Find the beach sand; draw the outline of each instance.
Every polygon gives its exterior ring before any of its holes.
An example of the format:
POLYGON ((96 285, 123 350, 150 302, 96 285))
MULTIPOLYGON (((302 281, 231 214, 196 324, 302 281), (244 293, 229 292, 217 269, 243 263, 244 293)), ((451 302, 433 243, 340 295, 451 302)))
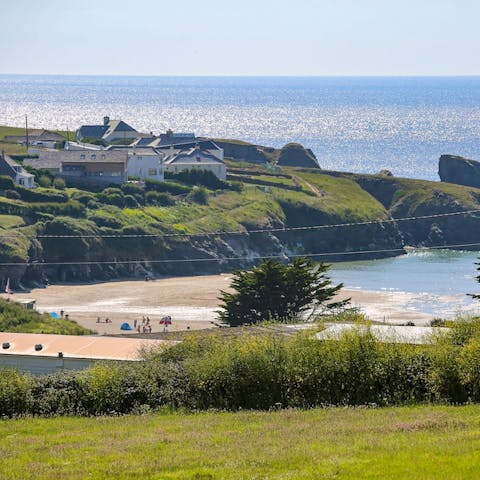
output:
MULTIPOLYGON (((101 334, 120 334, 120 324, 127 321, 132 327, 135 319, 141 323, 143 317, 150 317, 153 332, 163 331, 163 326, 158 323, 164 315, 171 315, 173 322, 168 331, 211 328, 217 320, 218 297, 221 290, 228 290, 231 278, 230 273, 220 275, 164 278, 151 281, 120 281, 80 285, 52 285, 43 289, 35 289, 27 294, 16 293, 12 299, 31 298, 36 300, 38 310, 42 312, 58 312, 63 311, 80 324, 101 334), (104 323, 107 316, 113 323, 104 323), (102 322, 96 323, 99 316, 102 322)), ((398 292, 353 290, 343 289, 338 298, 352 297, 352 305, 364 312, 373 320, 396 324, 410 321, 418 325, 427 325, 434 316, 419 310, 414 306, 420 295, 398 292)))

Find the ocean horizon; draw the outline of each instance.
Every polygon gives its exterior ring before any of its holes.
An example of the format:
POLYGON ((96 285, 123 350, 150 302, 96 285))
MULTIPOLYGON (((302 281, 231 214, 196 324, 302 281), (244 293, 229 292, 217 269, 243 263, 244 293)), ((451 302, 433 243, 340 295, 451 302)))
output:
POLYGON ((438 158, 445 153, 461 155, 470 158, 480 158, 480 76, 438 77, 380 77, 372 76, 350 77, 270 77, 168 76, 42 75, 2 74, 0 78, 0 125, 24 126, 26 114, 31 128, 53 128, 72 131, 82 124, 99 124, 104 115, 122 119, 140 131, 158 133, 167 130, 195 132, 199 136, 240 139, 267 146, 280 147, 289 142, 298 142, 313 150, 322 168, 363 173, 375 173, 382 169, 390 169, 395 176, 438 180, 438 158))

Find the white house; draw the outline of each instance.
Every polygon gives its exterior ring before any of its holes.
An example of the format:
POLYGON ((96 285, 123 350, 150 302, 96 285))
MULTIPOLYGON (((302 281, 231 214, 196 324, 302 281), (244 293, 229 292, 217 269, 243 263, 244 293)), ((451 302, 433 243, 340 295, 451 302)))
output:
POLYGON ((153 148, 134 148, 129 151, 127 166, 127 172, 128 176, 137 177, 143 179, 147 178, 160 181, 164 181, 164 154, 153 148))
POLYGON ((16 184, 21 185, 27 188, 34 188, 34 175, 27 172, 24 168, 2 152, 0 155, 0 175, 5 176, 9 176, 16 184))
POLYGON ((212 172, 221 180, 226 180, 226 166, 224 162, 208 151, 202 149, 198 146, 187 149, 189 150, 182 150, 177 152, 172 148, 165 158, 165 170, 174 174, 187 170, 207 170, 212 172))
POLYGON ((112 153, 118 154, 122 153, 127 160, 126 167, 126 173, 128 177, 136 177, 142 179, 146 179, 147 178, 160 181, 164 181, 164 153, 152 147, 109 146, 102 152, 107 154, 112 153))

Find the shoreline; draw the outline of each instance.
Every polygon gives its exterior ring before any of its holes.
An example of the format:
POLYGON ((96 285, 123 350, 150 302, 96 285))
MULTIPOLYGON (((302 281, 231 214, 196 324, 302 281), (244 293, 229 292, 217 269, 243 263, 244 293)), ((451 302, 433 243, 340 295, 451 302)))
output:
MULTIPOLYGON (((135 319, 141 326, 143 318, 149 317, 153 333, 163 332, 163 326, 158 322, 163 316, 170 315, 174 321, 168 331, 196 330, 214 327, 217 321, 218 299, 221 290, 228 290, 232 274, 214 275, 183 277, 168 277, 152 281, 136 280, 112 281, 103 283, 50 285, 49 287, 33 289, 27 294, 17 293, 12 297, 13 301, 28 297, 36 300, 38 312, 58 312, 62 310, 81 325, 98 333, 111 335, 130 332, 120 330, 121 323, 128 322, 133 328, 135 319), (107 316, 112 323, 104 323, 107 316), (99 316, 102 323, 96 323, 99 316)), ((336 299, 352 298, 351 306, 356 307, 374 321, 395 324, 412 322, 416 325, 429 325, 432 319, 439 316, 431 312, 426 306, 439 304, 450 305, 455 313, 462 298, 455 296, 448 297, 393 291, 380 291, 344 288, 336 299)), ((479 308, 473 304, 471 312, 463 312, 468 314, 479 308)), ((139 333, 133 329, 130 333, 139 333)))

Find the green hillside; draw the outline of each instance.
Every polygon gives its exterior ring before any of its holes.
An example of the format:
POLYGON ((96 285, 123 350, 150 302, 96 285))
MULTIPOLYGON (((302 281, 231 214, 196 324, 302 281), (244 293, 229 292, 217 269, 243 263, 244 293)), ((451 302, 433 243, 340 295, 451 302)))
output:
MULTIPOLYGON (((67 189, 7 187, 0 193, 0 259, 5 262, 24 263, 28 261, 36 263, 89 262, 89 265, 47 265, 30 269, 20 265, 14 268, 0 267, 0 277, 11 277, 14 283, 38 281, 42 279, 83 281, 139 275, 147 273, 174 274, 213 273, 248 267, 256 257, 276 255, 282 256, 286 253, 305 254, 400 249, 404 246, 437 246, 477 241, 478 221, 474 214, 411 222, 381 222, 397 218, 463 211, 480 208, 480 189, 429 181, 282 167, 271 171, 263 165, 240 165, 229 162, 228 182, 223 182, 207 177, 173 177, 162 183, 149 182, 143 187, 135 183, 97 188, 67 184, 67 189), (322 229, 303 229, 299 227, 370 222, 374 223, 322 229), (46 238, 58 235, 78 238, 46 238), (239 256, 239 260, 222 260, 239 256), (114 259, 117 263, 103 264, 114 259), (189 263, 189 259, 203 260, 189 263)), ((336 261, 335 254, 322 259, 336 261)), ((44 173, 36 172, 38 180, 44 173)))
POLYGON ((0 331, 5 332, 30 333, 49 333, 71 335, 83 335, 93 333, 82 327, 73 321, 62 319, 56 319, 47 314, 41 314, 35 311, 27 311, 19 304, 12 299, 10 302, 0 298, 0 331))

